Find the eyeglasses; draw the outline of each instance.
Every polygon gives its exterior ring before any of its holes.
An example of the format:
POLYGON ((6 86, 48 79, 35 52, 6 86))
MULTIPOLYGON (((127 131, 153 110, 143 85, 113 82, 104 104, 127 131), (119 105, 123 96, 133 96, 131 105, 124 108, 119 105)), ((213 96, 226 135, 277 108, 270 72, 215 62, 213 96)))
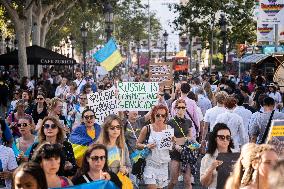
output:
POLYGON ((186 107, 175 107, 178 109, 186 109, 186 107))
POLYGON ((160 117, 165 118, 166 118, 166 114, 156 114, 157 119, 158 118, 162 118, 160 117))
POLYGON ((43 98, 37 98, 37 100, 43 100, 43 98))
POLYGON ((109 129, 112 130, 116 130, 114 129, 121 130, 122 127, 119 125, 115 125, 117 126, 110 126, 109 129))
POLYGON ((44 128, 47 129, 52 128, 50 129, 54 129, 58 127, 54 124, 44 124, 44 128))
POLYGON ((93 161, 98 161, 100 159, 102 161, 106 159, 106 156, 94 156, 89 158, 93 161))
POLYGON ((23 127, 21 126, 26 127, 29 125, 26 123, 19 123, 18 122, 17 127, 23 127))
POLYGON ((229 135, 224 136, 226 135, 217 135, 217 136, 221 141, 225 141, 225 138, 228 142, 229 141, 231 140, 231 136, 229 135))
POLYGON ((84 98, 80 97, 80 100, 86 100, 88 98, 84 98))
POLYGON ((95 118, 95 115, 87 115, 83 117, 88 120, 89 119, 90 120, 95 118))

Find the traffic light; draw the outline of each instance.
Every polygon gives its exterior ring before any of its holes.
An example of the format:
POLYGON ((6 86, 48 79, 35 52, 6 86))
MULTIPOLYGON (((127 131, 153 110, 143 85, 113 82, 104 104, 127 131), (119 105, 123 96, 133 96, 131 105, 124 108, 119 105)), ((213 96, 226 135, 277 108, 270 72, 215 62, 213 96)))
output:
POLYGON ((241 57, 245 54, 246 50, 246 45, 244 44, 237 44, 237 48, 236 46, 237 50, 237 55, 239 59, 241 57))

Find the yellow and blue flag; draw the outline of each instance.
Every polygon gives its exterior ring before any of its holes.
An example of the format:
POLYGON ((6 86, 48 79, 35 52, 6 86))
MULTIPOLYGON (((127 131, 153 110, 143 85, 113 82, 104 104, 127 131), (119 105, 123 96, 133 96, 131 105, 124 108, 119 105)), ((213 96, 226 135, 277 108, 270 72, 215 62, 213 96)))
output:
POLYGON ((113 38, 111 38, 103 48, 96 52, 93 56, 100 64, 103 67, 108 71, 110 71, 117 65, 122 62, 122 57, 113 38))
MULTIPOLYGON (((66 187, 64 188, 68 189, 94 189, 92 188, 101 189, 118 189, 118 187, 111 181, 101 180, 97 180, 99 181, 95 181, 88 183, 72 186, 66 187)), ((57 189, 59 189, 58 187, 57 189)))

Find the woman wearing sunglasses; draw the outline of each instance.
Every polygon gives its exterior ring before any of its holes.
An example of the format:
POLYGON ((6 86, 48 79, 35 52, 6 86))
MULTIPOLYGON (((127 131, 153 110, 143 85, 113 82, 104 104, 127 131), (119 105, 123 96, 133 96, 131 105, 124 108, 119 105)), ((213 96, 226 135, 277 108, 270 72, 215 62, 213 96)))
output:
MULTIPOLYGON (((176 115, 173 119, 169 120, 168 124, 174 129, 175 143, 173 151, 169 153, 171 158, 170 167, 171 179, 169 184, 168 187, 170 189, 174 188, 174 187, 178 181, 178 177, 180 173, 181 163, 182 162, 181 155, 181 150, 183 145, 185 144, 186 140, 191 140, 191 130, 192 124, 190 120, 186 118, 185 117, 186 107, 186 103, 184 99, 178 99, 175 104, 175 107, 176 115)), ((183 175, 185 187, 187 189, 193 188, 191 186, 191 176, 190 167, 189 165, 184 168, 185 170, 184 174, 183 175)))
POLYGON ((69 139, 73 146, 77 162, 78 165, 81 166, 84 152, 87 148, 87 146, 91 145, 93 143, 98 140, 101 130, 101 126, 96 123, 95 122, 95 113, 93 110, 89 109, 85 109, 82 113, 82 123, 71 132, 70 137, 69 139), (80 150, 79 146, 80 147, 82 148, 80 150))
POLYGON ((12 147, 12 148, 19 163, 25 162, 29 160, 28 159, 30 152, 32 146, 35 141, 36 137, 32 134, 32 119, 28 116, 21 118, 18 121, 17 126, 21 135, 21 137, 16 139, 13 144, 12 147))
POLYGON ((111 171, 115 173, 121 172, 122 174, 126 175, 131 172, 130 171, 131 165, 129 157, 129 152, 127 146, 125 142, 124 129, 122 129, 122 122, 120 118, 116 115, 113 114, 106 117, 102 129, 103 127, 98 143, 107 145, 106 146, 108 151, 108 165, 111 171))
POLYGON ((169 149, 158 148, 158 144, 163 140, 161 140, 164 135, 164 130, 172 128, 167 124, 168 111, 167 107, 163 105, 156 105, 152 110, 151 116, 150 133, 149 139, 147 144, 145 144, 147 133, 147 126, 143 127, 139 136, 136 147, 139 149, 147 148, 151 149, 151 153, 146 159, 146 164, 143 175, 144 175, 144 180, 146 185, 148 189, 165 188, 168 184, 168 164, 171 159, 169 153, 169 149))
POLYGON ((78 170, 77 174, 73 177, 72 181, 74 185, 83 184, 83 183, 87 183, 98 180, 109 180, 113 182, 118 188, 122 188, 122 184, 117 175, 110 171, 109 172, 108 163, 108 152, 105 146, 101 144, 91 144, 93 145, 89 146, 83 157, 82 167, 78 170))
POLYGON ((232 152, 232 148, 234 148, 233 141, 231 136, 231 132, 229 128, 226 124, 222 123, 217 123, 214 127, 212 132, 210 133, 208 141, 208 149, 206 155, 202 158, 201 162, 200 173, 200 181, 202 185, 209 188, 210 189, 216 189, 217 185, 217 173, 216 168, 222 164, 222 161, 216 160, 218 153, 230 153, 232 152))
POLYGON ((36 102, 34 106, 32 108, 32 116, 35 123, 36 124, 37 124, 39 119, 44 119, 45 115, 46 117, 48 113, 47 108, 48 110, 47 106, 47 103, 45 101, 45 94, 41 92, 39 92, 36 97, 36 102))
POLYGON ((51 144, 58 144, 62 145, 62 152, 61 165, 57 175, 72 176, 76 173, 77 167, 76 163, 72 146, 69 142, 64 139, 64 131, 59 121, 59 120, 52 116, 48 116, 44 118, 44 119, 38 133, 38 142, 34 143, 32 147, 29 157, 30 160, 33 154, 33 153, 39 145, 44 144, 42 143, 48 142, 51 144))
POLYGON ((32 158, 32 161, 38 163, 42 168, 45 174, 47 182, 48 188, 62 188, 73 185, 72 183, 67 177, 63 176, 59 176, 59 174, 58 173, 61 165, 62 155, 62 146, 59 144, 51 144, 46 142, 46 143, 41 144, 35 152, 35 153, 32 158))

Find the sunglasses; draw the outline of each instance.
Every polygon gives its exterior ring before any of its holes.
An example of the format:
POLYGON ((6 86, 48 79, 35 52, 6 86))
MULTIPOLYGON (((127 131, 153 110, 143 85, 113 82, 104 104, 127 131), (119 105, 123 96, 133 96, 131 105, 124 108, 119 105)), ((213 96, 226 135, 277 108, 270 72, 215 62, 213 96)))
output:
POLYGON ((44 128, 47 129, 52 128, 50 129, 54 129, 58 127, 54 124, 44 124, 44 128))
POLYGON ((88 98, 82 98, 81 96, 80 100, 86 100, 88 98))
POLYGON ((94 156, 89 158, 93 161, 98 161, 100 159, 102 161, 106 159, 106 156, 94 156))
POLYGON ((37 100, 43 100, 43 98, 37 98, 37 100))
POLYGON ((175 107, 178 109, 186 109, 186 107, 175 107))
POLYGON ((90 116, 87 115, 83 117, 86 118, 84 119, 90 120, 95 118, 95 115, 88 115, 90 116))
POLYGON ((226 135, 217 135, 217 137, 222 141, 226 141, 224 140, 230 141, 231 140, 231 136, 229 135, 224 136, 226 135))
POLYGON ((166 118, 166 114, 156 114, 157 119, 158 118, 162 118, 160 117, 165 118, 166 118))
POLYGON ((26 123, 19 123, 18 122, 17 127, 23 127, 21 126, 26 127, 29 125, 26 123))
POLYGON ((108 128, 111 130, 116 130, 114 129, 121 130, 122 127, 119 125, 115 126, 112 126, 108 128))

